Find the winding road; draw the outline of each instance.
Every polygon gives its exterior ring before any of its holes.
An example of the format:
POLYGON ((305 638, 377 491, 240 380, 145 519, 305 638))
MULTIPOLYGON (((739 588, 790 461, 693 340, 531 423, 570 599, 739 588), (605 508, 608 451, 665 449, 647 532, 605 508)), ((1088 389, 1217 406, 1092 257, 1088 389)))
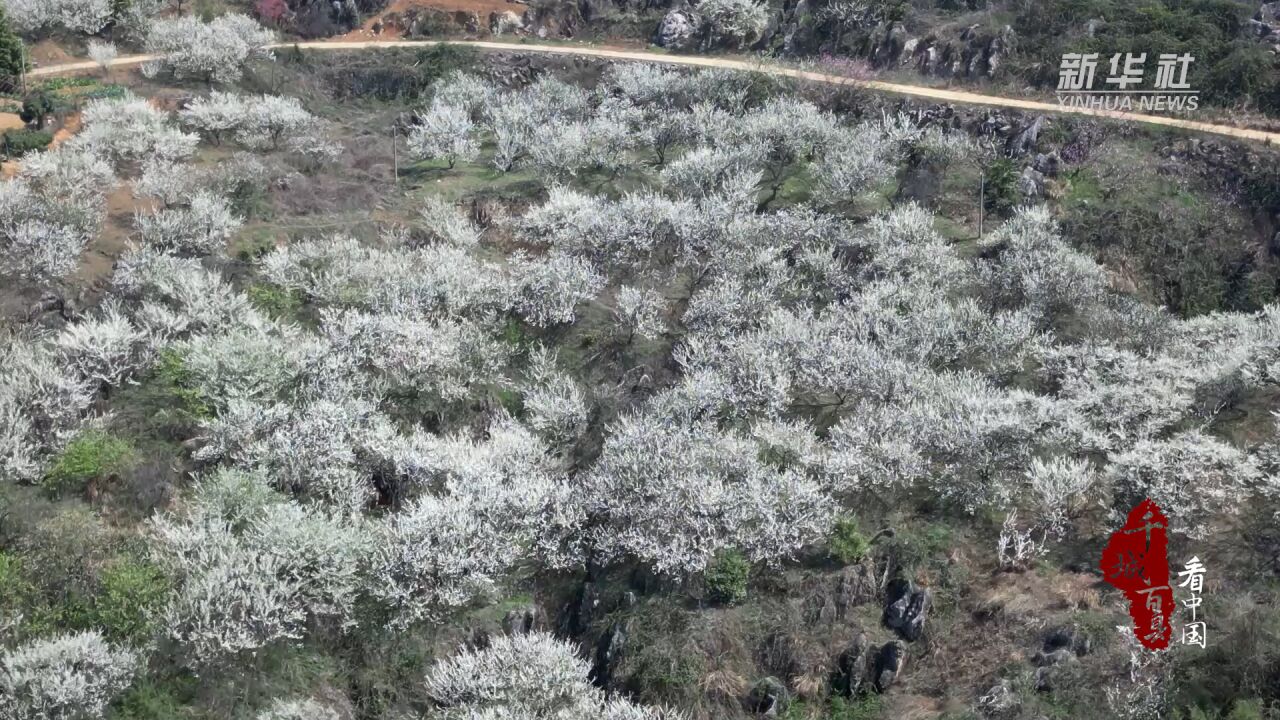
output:
MULTIPOLYGON (((956 104, 1003 107, 1036 113, 1082 115, 1133 123, 1140 123, 1272 144, 1280 144, 1280 133, 1190 120, 1181 118, 1092 108, 1064 106, 1053 103, 871 80, 859 80, 836 75, 790 68, 785 66, 719 57, 672 54, 582 46, 470 41, 327 41, 275 44, 273 48, 297 47, 308 50, 331 51, 420 47, 448 44, 471 47, 481 50, 531 54, 568 55, 675 65, 750 71, 826 84, 847 85, 870 90, 956 104)), ((51 76, 98 70, 100 66, 91 60, 46 66, 32 70, 28 77, 51 76)), ((158 59, 155 55, 120 56, 110 63, 112 67, 134 66, 158 59)))

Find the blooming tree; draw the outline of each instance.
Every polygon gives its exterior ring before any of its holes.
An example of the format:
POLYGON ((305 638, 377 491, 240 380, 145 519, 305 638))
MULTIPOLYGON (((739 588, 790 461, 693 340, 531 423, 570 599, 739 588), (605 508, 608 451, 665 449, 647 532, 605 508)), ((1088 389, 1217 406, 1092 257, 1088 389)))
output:
POLYGON ((0 716, 33 720, 98 720, 105 717, 110 702, 130 684, 140 661, 130 650, 110 646, 95 630, 76 634, 61 634, 50 639, 32 642, 0 655, 0 716))
POLYGON ((474 125, 468 112, 462 107, 445 105, 437 101, 432 104, 428 110, 417 115, 417 122, 409 133, 408 144, 410 152, 416 157, 426 159, 443 159, 451 170, 458 160, 472 161, 479 155, 479 146, 474 136, 474 125))
POLYGON ((168 68, 179 78, 194 77, 213 83, 233 83, 241 77, 245 63, 253 59, 268 56, 267 45, 274 41, 274 34, 247 16, 233 13, 221 16, 207 23, 192 15, 160 19, 153 22, 146 39, 146 51, 163 56, 160 65, 168 68))
POLYGON ((588 680, 589 665, 567 644, 543 632, 496 637, 485 649, 465 649, 453 657, 436 664, 426 676, 426 690, 438 707, 427 716, 444 720, 460 720, 464 718, 560 718, 564 720, 676 720, 681 715, 663 710, 640 707, 623 700, 610 700, 588 680))

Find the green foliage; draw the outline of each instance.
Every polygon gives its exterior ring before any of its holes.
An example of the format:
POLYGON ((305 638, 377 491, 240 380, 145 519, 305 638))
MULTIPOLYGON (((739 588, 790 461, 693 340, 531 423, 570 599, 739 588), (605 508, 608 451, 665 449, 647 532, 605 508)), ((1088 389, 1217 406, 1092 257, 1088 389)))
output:
POLYGON ((326 63, 325 78, 336 98, 370 98, 383 101, 412 100, 424 96, 434 82, 455 70, 464 70, 474 65, 477 55, 472 49, 449 45, 439 45, 415 51, 370 52, 338 58, 325 58, 320 61, 326 63))
POLYGON ((58 457, 44 478, 42 485, 54 496, 70 491, 82 491, 88 481, 118 473, 129 465, 133 457, 133 446, 126 441, 96 430, 83 433, 71 441, 58 457))
POLYGON ((1194 57, 1188 82, 1203 92, 1206 100, 1225 105, 1248 103, 1265 109, 1275 101, 1277 84, 1274 59, 1263 46, 1248 38, 1245 23, 1256 5, 1223 0, 1045 0, 1024 4, 1013 25, 1019 36, 1019 64, 1024 79, 1043 87, 1056 85, 1060 58, 1064 52, 1100 54, 1100 73, 1115 53, 1147 54, 1145 83, 1154 83, 1154 59, 1163 53, 1189 54, 1194 57), (1086 26, 1095 20, 1104 20, 1089 32, 1086 26))
POLYGON ((748 583, 751 570, 750 564, 742 553, 736 549, 729 549, 718 554, 703 574, 709 598, 714 602, 730 605, 746 600, 748 583))
POLYGON ((194 380, 183 355, 175 349, 164 349, 160 354, 154 371, 155 377, 167 394, 175 401, 172 407, 174 411, 179 412, 196 421, 212 417, 213 413, 211 405, 201 392, 195 388, 194 380))
MULTIPOLYGON (((8 619, 20 617, 25 614, 33 589, 25 575, 22 560, 14 554, 0 550, 0 618, 8 619)), ((0 627, 4 627, 4 622, 0 621, 0 627)))
POLYGON ((502 334, 502 340, 514 348, 521 349, 526 348, 530 341, 529 335, 525 325, 519 318, 513 316, 507 319, 503 327, 502 334))
POLYGON ((159 678, 149 674, 140 674, 127 691, 114 701, 109 717, 113 720, 169 720, 186 716, 183 712, 183 707, 193 699, 200 684, 197 678, 187 675, 183 675, 172 678, 159 678))
POLYGON ((1254 699, 1250 700, 1240 700, 1236 701, 1231 710, 1226 716, 1226 720, 1264 720, 1270 716, 1263 700, 1259 699, 1254 699))
POLYGON ((849 517, 841 517, 836 523, 833 529, 830 541, 831 555, 844 564, 855 563, 865 558, 870 549, 869 540, 860 532, 855 518, 849 517))
POLYGON ((26 65, 25 49, 21 38, 12 30, 3 6, 0 6, 0 75, 11 77, 21 75, 26 65))
POLYGON ((77 96, 80 101, 85 101, 99 99, 119 99, 128 94, 128 90, 125 86, 116 84, 111 84, 107 85, 99 85, 81 93, 77 96))
POLYGON ((33 151, 45 149, 52 141, 53 135, 47 131, 22 129, 6 131, 0 138, 0 147, 7 158, 19 157, 33 151))
POLYGON ((247 232, 249 233, 242 233, 234 240, 231 255, 242 262, 253 262, 274 250, 276 246, 275 238, 269 234, 247 232))
POLYGON ((870 694, 851 698, 833 697, 828 700, 825 707, 817 706, 813 703, 798 700, 791 703, 781 716, 781 720, 810 720, 816 718, 823 720, 878 720, 884 717, 885 705, 881 695, 870 694))
POLYGON ((157 567, 145 561, 129 558, 123 558, 107 566, 100 578, 101 588, 94 598, 94 612, 96 623, 108 638, 137 646, 145 644, 153 635, 156 628, 157 615, 163 608, 170 590, 169 580, 157 567))
POLYGON ((287 289, 268 283, 257 283, 248 287, 247 294, 254 306, 275 318, 294 318, 302 307, 303 299, 299 291, 292 289, 287 289))
POLYGON ((98 86, 100 84, 98 79, 90 76, 61 76, 47 79, 41 82, 38 89, 44 91, 51 93, 61 90, 72 88, 82 88, 98 86))
POLYGON ((1012 210, 1019 201, 1017 169, 1012 160, 1005 158, 998 158, 989 164, 984 171, 985 178, 984 205, 988 212, 1006 213, 1012 210))
POLYGON ((519 418, 524 416, 524 406, 522 394, 512 389, 504 388, 498 388, 495 393, 498 403, 513 417, 519 418))
POLYGON ((48 116, 56 111, 56 99, 48 90, 40 89, 28 94, 23 100, 23 104, 20 114, 21 120, 30 125, 35 125, 37 130, 43 129, 48 116))
MULTIPOLYGON (((1186 318, 1219 310, 1256 311, 1273 298, 1280 268, 1246 241, 1250 231, 1246 219, 1231 207, 1203 201, 1204 195, 1161 176, 1157 171, 1140 169, 1111 182, 1083 178, 1084 185, 1077 189, 1078 176, 1073 176, 1063 219, 1064 233, 1086 246, 1108 265, 1131 268, 1146 286, 1140 290, 1151 300, 1186 318)), ((1263 202, 1271 191, 1270 181, 1247 184, 1246 192, 1263 202)))
POLYGON ((828 716, 829 720, 876 720, 883 717, 884 705, 881 695, 871 694, 848 699, 837 697, 831 699, 828 716))

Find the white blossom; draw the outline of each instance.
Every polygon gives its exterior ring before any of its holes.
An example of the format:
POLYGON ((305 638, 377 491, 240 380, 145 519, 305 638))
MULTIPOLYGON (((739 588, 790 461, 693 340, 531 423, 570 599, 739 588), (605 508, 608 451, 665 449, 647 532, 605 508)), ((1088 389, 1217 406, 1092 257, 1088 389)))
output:
POLYGON ((588 680, 589 665, 577 655, 572 646, 545 633, 496 636, 485 649, 464 649, 456 655, 435 665, 426 678, 426 690, 439 709, 428 716, 442 720, 515 720, 519 718, 555 718, 559 720, 679 720, 680 715, 660 709, 644 708, 619 699, 610 700, 588 680))
POLYGON ((116 47, 114 43, 91 40, 88 44, 87 49, 87 53, 90 59, 97 63, 104 72, 108 71, 118 54, 116 47))
POLYGON ((265 47, 274 40, 274 35, 247 16, 233 13, 221 16, 206 24, 193 15, 159 19, 153 22, 146 39, 146 51, 163 56, 162 62, 179 78, 194 77, 213 83, 233 83, 241 77, 244 64, 252 59, 269 55, 265 47))
POLYGON ((130 684, 140 661, 130 650, 110 646, 96 630, 74 634, 60 634, 50 639, 31 642, 0 656, 0 717, 28 720, 99 720, 106 715, 109 703, 130 684))
POLYGON ((474 135, 474 124, 465 108, 443 104, 438 101, 433 103, 427 111, 419 113, 408 138, 409 151, 413 156, 424 159, 443 159, 451 170, 459 159, 467 163, 479 155, 479 146, 474 135))
POLYGON ((666 311, 664 298, 654 289, 625 286, 619 289, 616 299, 615 315, 618 322, 630 332, 651 340, 660 339, 665 329, 664 315, 666 311))

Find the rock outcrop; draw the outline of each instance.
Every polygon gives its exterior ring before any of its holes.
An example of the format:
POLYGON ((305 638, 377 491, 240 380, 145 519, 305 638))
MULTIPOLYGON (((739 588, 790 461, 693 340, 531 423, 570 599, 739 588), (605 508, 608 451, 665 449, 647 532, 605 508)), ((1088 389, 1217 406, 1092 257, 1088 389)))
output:
POLYGON ((932 601, 932 593, 926 588, 917 588, 910 580, 899 578, 891 582, 887 591, 883 620, 886 626, 898 633, 905 640, 913 642, 920 638, 932 601))

